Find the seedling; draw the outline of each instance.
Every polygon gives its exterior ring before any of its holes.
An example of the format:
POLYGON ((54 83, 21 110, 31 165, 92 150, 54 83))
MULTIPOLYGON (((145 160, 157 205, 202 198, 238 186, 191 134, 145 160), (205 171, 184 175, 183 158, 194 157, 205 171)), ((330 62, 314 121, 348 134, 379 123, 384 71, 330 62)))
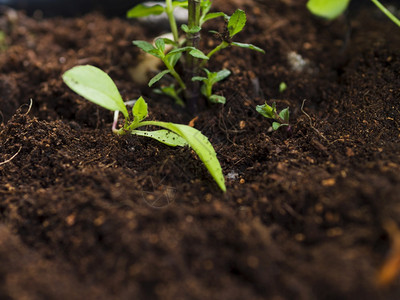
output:
POLYGON ((287 126, 289 131, 290 130, 289 119, 289 108, 286 108, 282 110, 278 113, 276 108, 276 104, 275 102, 271 105, 273 106, 268 105, 265 101, 265 105, 257 105, 256 109, 260 114, 269 119, 273 119, 274 121, 272 124, 272 129, 275 131, 279 129, 279 128, 283 126, 287 126))
POLYGON ((149 137, 154 139, 169 146, 189 146, 195 151, 210 173, 222 191, 226 192, 225 182, 221 167, 213 147, 207 138, 201 132, 196 129, 186 125, 157 121, 144 121, 148 114, 147 104, 141 96, 135 101, 124 102, 113 80, 103 71, 93 66, 87 65, 74 67, 63 74, 63 81, 74 91, 88 100, 107 109, 115 112, 114 122, 111 130, 116 134, 121 135, 130 134, 149 137), (156 126, 164 129, 154 131, 142 130, 137 129, 144 126, 156 126), (124 118, 123 126, 119 129, 117 127, 119 111, 123 114, 124 118), (134 102, 132 113, 133 119, 128 111, 127 106, 129 102, 134 102))
MULTIPOLYGON (((314 14, 321 17, 331 20, 336 18, 342 14, 345 11, 349 4, 351 0, 309 0, 307 4, 308 9, 314 14)), ((390 11, 379 2, 379 0, 371 0, 382 12, 398 26, 400 27, 400 20, 393 15, 390 11)))
POLYGON ((218 72, 211 72, 205 68, 204 67, 205 74, 206 72, 207 77, 205 77, 197 76, 192 78, 193 81, 199 81, 203 82, 203 84, 201 88, 201 92, 210 102, 215 103, 220 103, 225 104, 226 100, 226 98, 220 95, 218 95, 212 94, 212 88, 214 84, 227 78, 231 73, 229 70, 225 69, 218 72))
MULTIPOLYGON (((171 30, 173 34, 173 40, 164 39, 156 39, 155 46, 145 41, 133 41, 133 44, 137 46, 147 53, 160 58, 167 69, 154 76, 149 83, 150 87, 169 73, 178 84, 168 87, 176 89, 172 94, 169 88, 166 94, 170 96, 173 95, 174 100, 184 98, 189 110, 195 113, 199 105, 199 73, 200 69, 205 67, 209 59, 217 52, 231 46, 241 47, 260 52, 265 53, 262 49, 254 45, 236 42, 232 40, 235 35, 242 31, 246 23, 246 15, 244 11, 239 9, 235 11, 233 15, 229 16, 221 12, 209 12, 212 4, 210 0, 198 0, 178 1, 166 0, 165 7, 158 4, 152 5, 139 4, 126 13, 128 18, 135 18, 156 15, 166 12, 170 22, 171 30), (224 33, 212 32, 217 34, 222 41, 216 47, 206 54, 198 49, 201 28, 205 22, 219 17, 224 17, 226 24, 226 29, 224 33), (173 13, 174 10, 177 6, 188 9, 188 23, 181 26, 182 31, 186 33, 186 38, 182 41, 180 41, 175 19, 173 13), (180 60, 184 73, 179 75, 175 67, 180 60), (165 43, 172 45, 172 49, 169 53, 165 49, 165 43), (186 52, 185 56, 181 55, 186 52)), ((211 102, 224 103, 223 99, 214 95, 210 94, 206 87, 206 93, 202 92, 211 102)))

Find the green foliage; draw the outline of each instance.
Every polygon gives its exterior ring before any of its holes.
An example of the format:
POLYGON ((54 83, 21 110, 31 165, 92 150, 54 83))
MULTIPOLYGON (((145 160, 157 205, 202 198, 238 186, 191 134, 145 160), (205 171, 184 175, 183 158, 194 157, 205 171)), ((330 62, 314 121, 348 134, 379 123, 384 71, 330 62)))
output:
POLYGON ((307 4, 307 8, 315 15, 331 20, 336 18, 343 13, 346 9, 350 1, 351 0, 309 0, 307 4))
POLYGON ((285 82, 281 82, 279 86, 279 92, 282 93, 287 89, 287 84, 285 82))
MULTIPOLYGON (((350 0, 309 0, 307 4, 307 8, 315 15, 331 20, 335 19, 339 16, 345 11, 349 4, 350 0)), ((398 26, 400 27, 400 20, 389 11, 386 7, 381 4, 379 0, 371 0, 384 14, 398 26)))
MULTIPOLYGON (((133 121, 129 116, 128 111, 116 86, 112 80, 106 73, 99 69, 89 65, 75 67, 64 73, 63 78, 64 82, 74 91, 88 100, 109 110, 114 111, 121 111, 125 118, 124 124, 122 128, 118 130, 113 127, 113 132, 120 135, 131 134, 149 137, 170 146, 189 146, 195 151, 210 173, 222 191, 226 191, 224 178, 220 164, 216 156, 215 150, 207 138, 198 130, 189 126, 185 125, 156 121, 144 121, 148 114, 148 106, 144 99, 141 97, 136 101, 132 109, 133 121), (136 129, 144 126, 157 126, 165 129, 153 131, 142 131, 136 129)), ((162 42, 158 42, 157 49, 162 49, 162 42)), ((151 51, 145 44, 141 44, 142 46, 151 51)))
POLYGON ((226 101, 225 97, 218 95, 213 95, 212 92, 212 88, 214 84, 227 78, 231 73, 229 70, 225 69, 218 72, 211 72, 205 68, 204 67, 205 74, 206 72, 207 77, 205 77, 197 76, 192 78, 193 81, 199 81, 203 82, 201 89, 202 94, 211 102, 214 103, 219 103, 224 104, 226 101))
POLYGON ((193 77, 195 82, 197 80, 203 81, 203 86, 201 89, 201 93, 206 96, 209 101, 216 103, 225 103, 225 98, 221 96, 212 94, 212 85, 215 83, 208 73, 206 79, 202 79, 197 75, 198 70, 206 66, 207 62, 212 55, 221 50, 230 46, 234 46, 265 53, 261 48, 251 44, 241 43, 232 41, 232 38, 242 31, 246 23, 246 15, 243 10, 237 9, 231 17, 221 12, 210 12, 212 4, 211 0, 201 0, 199 10, 195 11, 193 16, 189 14, 189 24, 184 24, 180 27, 186 35, 186 45, 181 45, 178 39, 178 33, 176 29, 176 23, 172 12, 177 6, 188 8, 194 0, 184 1, 176 1, 166 0, 166 6, 140 4, 128 11, 127 16, 131 18, 144 17, 150 15, 157 15, 165 12, 168 16, 174 37, 174 41, 163 39, 157 39, 153 45, 145 41, 133 41, 134 44, 145 52, 150 54, 162 60, 166 69, 155 76, 149 81, 149 86, 153 86, 165 76, 170 74, 176 81, 180 89, 171 89, 171 87, 157 89, 157 92, 163 92, 176 100, 184 96, 188 85, 188 81, 182 78, 193 77), (226 22, 227 29, 229 34, 228 38, 223 38, 221 42, 216 48, 211 50, 207 55, 195 47, 197 44, 192 40, 198 39, 203 23, 219 17, 223 17, 226 22), (181 60, 183 52, 188 55, 185 60, 189 68, 182 68, 186 71, 190 71, 190 76, 178 73, 175 68, 176 64, 181 60), (169 52, 165 50, 165 43, 171 44, 173 48, 169 52))
POLYGON ((273 103, 272 106, 268 105, 265 101, 265 104, 261 105, 257 105, 256 110, 262 115, 266 118, 275 120, 272 124, 273 131, 274 130, 278 130, 280 127, 285 126, 289 126, 289 108, 286 108, 282 110, 278 113, 276 107, 276 103, 273 103))

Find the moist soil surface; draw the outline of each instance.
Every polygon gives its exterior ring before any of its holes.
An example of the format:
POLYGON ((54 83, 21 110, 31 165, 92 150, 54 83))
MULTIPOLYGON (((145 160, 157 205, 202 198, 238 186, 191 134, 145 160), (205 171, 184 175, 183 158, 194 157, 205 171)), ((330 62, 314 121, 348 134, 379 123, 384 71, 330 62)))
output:
MULTIPOLYGON (((246 1, 215 1, 215 9, 231 14, 236 8, 245 9, 248 18, 244 32, 235 37, 237 41, 252 43, 266 50, 266 55, 240 48, 231 48, 218 53, 208 66, 210 70, 229 69, 233 74, 214 88, 227 99, 226 105, 213 105, 193 116, 167 98, 153 94, 151 90, 131 78, 130 69, 140 63, 144 56, 130 41, 154 38, 156 33, 148 26, 121 19, 108 19, 96 13, 77 18, 34 19, 6 9, 0 19, 0 28, 6 35, 0 55, 0 107, 2 120, 0 134, 0 299, 400 299, 400 236, 398 227, 400 218, 400 88, 400 30, 370 4, 332 22, 316 19, 305 9, 305 1, 246 1), (114 135, 111 131, 112 114, 76 95, 63 83, 61 76, 67 69, 80 64, 92 64, 106 71, 114 79, 125 100, 144 96, 149 105, 149 119, 193 125, 209 138, 216 151, 226 178, 227 192, 222 193, 194 152, 187 148, 172 148, 144 137, 114 135), (271 122, 256 112, 255 107, 267 101, 277 103, 278 110, 289 106, 291 127, 271 132, 271 122), (280 82, 285 82, 289 88, 279 93, 280 82)), ((211 29, 224 30, 223 20, 215 20, 207 24, 201 47, 206 52, 218 43, 218 37, 206 33, 211 29)))

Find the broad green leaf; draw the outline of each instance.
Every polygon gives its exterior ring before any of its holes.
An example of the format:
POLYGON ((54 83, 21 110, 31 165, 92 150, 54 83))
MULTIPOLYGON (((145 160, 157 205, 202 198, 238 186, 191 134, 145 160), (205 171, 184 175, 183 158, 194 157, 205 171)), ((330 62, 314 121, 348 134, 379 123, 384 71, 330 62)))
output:
POLYGON ((335 19, 345 11, 350 1, 351 0, 309 0, 307 4, 307 8, 315 15, 331 20, 335 19))
POLYGON ((216 12, 212 13, 209 13, 204 16, 200 21, 200 24, 203 24, 208 21, 215 18, 221 17, 225 17, 227 15, 222 12, 216 12))
POLYGON ((165 44, 164 39, 160 38, 156 40, 155 43, 156 47, 159 51, 163 53, 165 50, 165 44))
POLYGON ((165 128, 172 131, 182 137, 190 146, 197 154, 208 170, 222 191, 226 191, 225 181, 220 164, 217 158, 215 151, 213 147, 206 136, 196 129, 186 125, 177 124, 164 122, 152 121, 148 121, 143 125, 153 125, 165 128))
POLYGON ((129 117, 127 109, 119 92, 118 89, 112 79, 103 71, 96 67, 88 65, 77 66, 65 72, 62 77, 65 83, 75 92, 90 101, 111 111, 121 111, 126 119, 129 117))
POLYGON ((215 77, 216 82, 222 81, 223 80, 228 77, 231 73, 229 70, 225 69, 222 70, 218 72, 217 71, 216 79, 215 77))
POLYGON ((209 57, 208 57, 201 51, 195 48, 193 48, 189 53, 190 55, 196 58, 207 60, 209 60, 209 57))
POLYGON ((279 115, 285 122, 289 122, 289 108, 286 108, 282 110, 279 114, 279 115))
POLYGON ((138 40, 134 41, 133 42, 134 46, 135 45, 147 53, 148 53, 153 50, 156 49, 152 44, 146 41, 138 40))
POLYGON ((163 76, 171 72, 169 70, 165 70, 161 72, 156 75, 149 81, 148 86, 150 87, 155 83, 159 81, 163 76))
POLYGON ((237 9, 234 13, 229 19, 228 26, 228 30, 231 38, 238 33, 243 29, 246 23, 246 15, 244 11, 240 9, 237 9))
POLYGON ((165 10, 163 6, 157 4, 152 6, 145 5, 141 4, 138 4, 127 12, 127 18, 135 18, 144 17, 152 15, 158 15, 162 14, 165 10))
POLYGON ((131 133, 135 135, 143 136, 152 138, 156 140, 169 146, 182 146, 180 147, 188 146, 188 143, 181 137, 175 133, 171 131, 163 129, 164 130, 151 131, 147 131, 133 130, 131 133))
POLYGON ((272 125, 273 130, 275 131, 279 129, 279 128, 283 125, 277 122, 273 122, 272 125))
POLYGON ((136 122, 140 122, 147 117, 148 113, 148 108, 147 104, 143 98, 144 97, 139 97, 135 103, 133 107, 132 112, 134 117, 134 121, 136 122))
POLYGON ((209 101, 213 103, 221 104, 225 104, 226 102, 226 98, 224 96, 216 95, 214 94, 209 97, 209 101))
POLYGON ((248 49, 257 51, 262 53, 265 54, 265 51, 262 49, 254 45, 250 44, 236 42, 232 42, 231 45, 234 46, 235 46, 248 49))

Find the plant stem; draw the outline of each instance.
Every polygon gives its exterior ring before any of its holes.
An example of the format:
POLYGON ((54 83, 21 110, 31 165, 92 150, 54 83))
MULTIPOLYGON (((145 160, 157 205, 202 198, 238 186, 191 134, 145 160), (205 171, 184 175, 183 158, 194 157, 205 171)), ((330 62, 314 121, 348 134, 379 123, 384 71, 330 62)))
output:
POLYGON ((168 60, 169 59, 162 58, 162 60, 163 62, 170 72, 170 73, 176 80, 180 86, 183 90, 186 90, 186 86, 179 74, 175 71, 174 67, 172 66, 168 60))
MULTIPOLYGON (((199 69, 199 60, 188 53, 186 56, 185 67, 185 81, 188 88, 185 92, 185 96, 189 112, 194 114, 198 111, 199 105, 200 94, 199 89, 199 81, 192 81, 193 77, 198 75, 199 69)), ((199 27, 200 26, 201 4, 201 0, 188 0, 188 25, 189 31, 199 27)), ((200 38, 200 32, 187 32, 187 46, 193 47, 197 49, 199 44, 200 38)))
POLYGON ((172 5, 172 0, 166 0, 166 13, 168 17, 170 25, 171 30, 173 35, 174 40, 177 44, 179 42, 179 38, 177 26, 174 16, 173 11, 174 9, 172 5))
POLYGON ((377 0, 371 0, 385 15, 393 21, 396 25, 400 27, 400 20, 397 18, 385 7, 377 0))
MULTIPOLYGON (((209 58, 217 52, 228 47, 229 45, 230 44, 224 41, 221 42, 221 43, 207 54, 208 59, 209 58)), ((205 60, 201 63, 200 67, 204 67, 207 62, 207 60, 205 60)))

